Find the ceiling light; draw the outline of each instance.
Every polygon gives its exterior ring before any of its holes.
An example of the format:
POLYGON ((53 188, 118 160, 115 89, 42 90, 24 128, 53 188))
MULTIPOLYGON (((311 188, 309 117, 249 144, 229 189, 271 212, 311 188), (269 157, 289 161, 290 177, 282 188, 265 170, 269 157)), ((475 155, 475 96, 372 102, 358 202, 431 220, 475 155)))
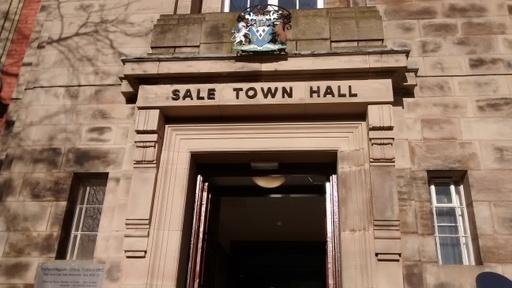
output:
POLYGON ((284 183, 286 178, 282 175, 269 175, 267 176, 256 176, 252 177, 252 180, 259 186, 265 188, 274 188, 278 187, 284 183))

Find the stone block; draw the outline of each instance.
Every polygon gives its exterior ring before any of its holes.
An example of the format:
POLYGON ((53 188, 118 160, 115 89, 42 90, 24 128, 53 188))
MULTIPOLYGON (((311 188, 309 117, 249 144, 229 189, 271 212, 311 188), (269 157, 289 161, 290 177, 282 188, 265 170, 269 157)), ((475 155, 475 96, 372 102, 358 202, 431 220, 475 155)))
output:
POLYGON ((218 55, 227 55, 232 53, 232 45, 231 41, 226 43, 211 43, 205 44, 207 43, 202 43, 199 49, 199 53, 201 54, 218 55))
POLYGON ((507 117, 512 116, 512 97, 502 97, 498 98, 483 98, 474 100, 473 114, 477 116, 490 117, 504 116, 507 117))
POLYGON ((39 145, 43 146, 64 145, 75 145, 79 139, 79 135, 77 127, 73 125, 26 125, 20 133, 20 137, 24 145, 39 145))
POLYGON ((484 17, 489 14, 489 10, 485 2, 475 1, 469 1, 452 1, 444 2, 442 6, 442 13, 444 17, 449 18, 455 18, 476 17, 484 17))
POLYGON ((423 62, 424 60, 424 65, 422 65, 423 71, 423 75, 446 75, 461 74, 465 72, 466 63, 465 62, 465 58, 461 57, 451 56, 444 57, 424 57, 423 62))
POLYGON ((426 202, 420 201, 422 202, 416 202, 416 214, 418 229, 418 234, 423 235, 433 235, 434 233, 434 224, 432 212, 432 207, 430 202, 426 202))
POLYGON ((469 118, 462 120, 462 129, 463 139, 472 139, 495 140, 505 140, 512 139, 512 119, 506 118, 469 118))
POLYGON ((403 265, 403 271, 404 288, 422 288, 424 287, 423 280, 423 274, 422 264, 420 263, 409 263, 405 262, 403 265))
POLYGON ((399 140, 395 139, 394 143, 395 153, 395 167, 398 168, 410 168, 411 166, 410 159, 410 155, 408 141, 406 140, 399 140))
POLYGON ((50 171, 58 169, 61 163, 63 153, 62 148, 58 148, 22 148, 14 150, 13 157, 13 162, 11 167, 11 171, 19 172, 42 171, 50 171))
POLYGON ((504 95, 508 94, 507 81, 505 78, 498 76, 477 76, 473 77, 469 76, 467 77, 457 78, 455 79, 456 93, 457 95, 466 96, 472 96, 483 95, 487 96, 504 95))
POLYGON ((404 99, 405 108, 406 116, 411 117, 417 118, 424 117, 436 117, 440 116, 444 117, 448 115, 451 117, 457 117, 466 116, 467 112, 467 104, 466 100, 462 99, 444 98, 438 98, 434 99, 430 98, 423 98, 419 99, 404 99))
POLYGON ((496 203, 492 203, 492 209, 495 227, 497 233, 503 234, 507 234, 512 235, 512 202, 498 202, 496 203))
POLYGON ((327 11, 322 9, 306 9, 304 10, 292 10, 293 28, 287 32, 289 40, 302 40, 325 39, 330 39, 329 18, 327 15, 327 11))
POLYGON ((512 236, 496 235, 483 235, 479 237, 480 248, 480 252, 482 259, 482 263, 510 263, 510 259, 512 259, 512 245, 510 245, 512 240, 512 236))
POLYGON ((449 42, 452 48, 454 54, 458 55, 463 54, 467 55, 478 54, 496 54, 499 50, 499 45, 496 37, 478 36, 472 36, 470 37, 460 37, 450 38, 449 42))
POLYGON ((415 205, 413 201, 399 201, 400 226, 400 231, 403 233, 415 233, 418 231, 416 217, 416 210, 415 205))
MULTIPOLYGON (((500 41, 502 51, 508 53, 512 53, 512 37, 507 35, 508 36, 500 36, 500 41)), ((512 6, 512 5, 510 6, 511 8, 512 6)))
POLYGON ((482 167, 489 169, 510 169, 512 161, 512 141, 500 141, 498 142, 481 142, 480 146, 482 155, 482 167))
POLYGON ((471 72, 476 73, 494 73, 512 71, 512 58, 506 57, 481 56, 472 56, 474 57, 469 57, 468 62, 468 66, 471 72))
POLYGON ((382 19, 380 15, 377 10, 370 10, 358 9, 356 13, 357 17, 357 25, 358 39, 368 40, 373 39, 384 39, 382 19))
POLYGON ((22 181, 22 174, 18 174, 12 173, 8 174, 3 172, 0 176, 0 202, 16 200, 18 197, 22 181))
POLYGON ((10 232, 3 254, 4 257, 54 257, 56 251, 58 240, 58 232, 42 232, 37 233, 31 232, 10 232))
POLYGON ((67 202, 54 202, 52 206, 52 208, 47 231, 55 231, 57 232, 61 230, 64 217, 65 211, 67 204, 67 202))
POLYGON ((76 147, 67 149, 64 159, 63 169, 70 170, 77 172, 80 171, 92 171, 96 172, 114 170, 120 169, 122 167, 125 148, 74 148, 76 147))
POLYGON ((480 35, 501 34, 507 34, 508 28, 506 19, 502 19, 496 18, 492 19, 488 18, 487 19, 471 20, 463 21, 461 24, 461 35, 480 35))
MULTIPOLYGON (((9 283, 11 284, 5 288, 13 286, 9 286, 15 284, 29 283, 33 283, 36 275, 37 266, 40 260, 36 258, 0 258, 0 283, 9 283)), ((27 286, 22 288, 28 288, 27 286)))
POLYGON ((222 18, 220 17, 216 19, 208 19, 202 23, 201 39, 201 43, 214 43, 231 42, 231 31, 233 27, 236 22, 236 13, 229 14, 232 17, 224 17, 228 15, 222 14, 222 18))
POLYGON ((201 18, 191 18, 189 22, 184 23, 168 24, 155 24, 153 30, 151 42, 151 47, 167 47, 190 46, 200 46, 202 27, 201 18))
POLYGON ((420 257, 420 261, 425 262, 436 262, 438 261, 437 254, 436 242, 434 237, 430 235, 426 236, 423 236, 419 238, 418 246, 420 257))
POLYGON ((402 261, 419 261, 419 257, 418 244, 419 238, 417 234, 404 234, 402 230, 401 241, 402 261))
POLYGON ((421 133, 421 126, 420 119, 414 118, 399 118, 395 117, 395 135, 396 139, 416 140, 420 140, 422 136, 421 133))
POLYGON ((105 284, 108 285, 115 285, 112 287, 119 286, 119 283, 123 280, 123 276, 122 263, 124 259, 120 257, 118 258, 112 258, 114 259, 113 261, 111 257, 105 264, 106 264, 105 276, 105 284))
POLYGON ((439 55, 445 53, 445 47, 446 43, 445 41, 438 38, 423 38, 417 41, 418 45, 418 54, 421 55, 439 55))
POLYGON ((425 21, 421 21, 421 29, 423 37, 442 37, 457 36, 459 33, 459 29, 456 20, 427 20, 425 21))
POLYGON ((433 2, 431 3, 407 3, 392 5, 386 5, 384 9, 383 15, 386 20, 413 19, 412 20, 422 19, 426 19, 437 18, 439 9, 437 3, 433 2))
POLYGON ((415 201, 424 202, 429 202, 431 201, 430 192, 428 184, 428 178, 427 171, 423 171, 411 170, 410 175, 411 185, 413 189, 414 193, 414 199, 415 201))
POLYGON ((299 40, 301 41, 297 41, 297 51, 330 51, 330 41, 328 40, 299 40))
POLYGON ((51 208, 51 204, 47 203, 27 202, 6 202, 4 203, 0 203, 0 231, 45 231, 46 229, 51 208))
POLYGON ((453 95, 452 83, 450 78, 441 78, 437 77, 429 78, 425 78, 421 77, 416 79, 418 84, 416 90, 416 96, 448 96, 453 95))
POLYGON ((469 171, 469 181, 471 189, 471 193, 473 201, 512 201, 512 184, 512 170, 500 170, 488 171, 482 170, 484 171, 469 171))
POLYGON ((400 202, 405 201, 404 204, 407 200, 408 201, 414 200, 414 195, 413 191, 410 186, 413 186, 411 185, 410 176, 411 172, 410 169, 405 169, 401 168, 403 169, 396 169, 396 186, 398 198, 400 202))
POLYGON ((45 105, 41 106, 32 106, 24 110, 24 124, 35 124, 39 125, 52 124, 69 124, 73 119, 73 111, 72 106, 66 105, 53 105, 51 106, 45 105))
POLYGON ((472 142, 457 142, 453 141, 445 142, 439 142, 411 142, 410 145, 411 156, 413 167, 418 169, 433 170, 444 170, 459 169, 463 170, 468 169, 480 169, 480 159, 477 145, 472 142))
POLYGON ((383 23, 384 30, 384 34, 385 38, 415 39, 419 37, 419 31, 417 21, 409 20, 403 20, 401 21, 387 21, 383 23))
POLYGON ((459 119, 449 118, 438 118, 434 119, 421 119, 422 129, 422 134, 424 139, 432 139, 453 140, 461 138, 461 132, 459 123, 459 119))
POLYGON ((395 220, 399 218, 399 206, 395 183, 395 168, 390 166, 374 166, 370 168, 372 193, 373 199, 373 215, 374 219, 385 220, 395 220))
POLYGON ((114 127, 110 126, 99 125, 97 126, 90 126, 82 128, 81 141, 79 142, 86 144, 107 144, 112 143, 114 139, 115 133, 114 127))
POLYGON ((175 53, 176 55, 183 54, 198 54, 199 52, 199 46, 194 46, 192 47, 176 47, 175 49, 175 53))
POLYGON ((28 174, 24 177, 22 186, 21 187, 21 199, 28 201, 65 201, 67 200, 71 183, 72 173, 35 173, 33 174, 28 174))
POLYGON ((92 125, 90 124, 96 123, 102 125, 115 123, 118 124, 130 124, 134 122, 135 118, 135 107, 127 105, 80 105, 76 111, 76 122, 78 123, 92 125))
POLYGON ((475 218, 476 229, 478 235, 485 235, 494 234, 495 232, 494 226, 493 215, 491 211, 490 203, 488 202, 477 201, 473 201, 473 207, 475 218))

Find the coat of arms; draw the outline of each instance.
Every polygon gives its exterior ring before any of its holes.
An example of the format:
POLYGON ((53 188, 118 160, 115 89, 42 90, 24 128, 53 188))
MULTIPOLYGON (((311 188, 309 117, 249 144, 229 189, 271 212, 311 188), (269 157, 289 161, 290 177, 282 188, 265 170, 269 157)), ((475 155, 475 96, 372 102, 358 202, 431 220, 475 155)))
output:
POLYGON ((286 50, 286 40, 287 42, 286 30, 291 29, 291 15, 289 11, 281 7, 274 5, 268 4, 266 5, 258 5, 247 8, 238 15, 236 27, 232 30, 233 34, 232 38, 234 45, 233 50, 239 53, 250 52, 271 52, 284 53, 286 50))

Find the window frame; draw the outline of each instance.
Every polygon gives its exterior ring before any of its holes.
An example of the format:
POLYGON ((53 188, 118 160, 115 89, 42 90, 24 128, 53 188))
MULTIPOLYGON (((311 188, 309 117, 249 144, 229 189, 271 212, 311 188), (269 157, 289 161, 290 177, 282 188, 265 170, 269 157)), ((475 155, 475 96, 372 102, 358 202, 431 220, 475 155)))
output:
POLYGON ((81 260, 94 260, 94 251, 85 258, 77 258, 79 251, 79 238, 83 235, 87 234, 96 236, 94 241, 96 247, 97 238, 101 222, 107 190, 108 173, 74 173, 71 185, 70 192, 64 215, 60 233, 59 243, 55 259, 70 260, 70 261, 81 260), (97 225, 94 229, 96 231, 82 231, 84 221, 86 217, 86 208, 100 208, 97 225), (94 186, 102 186, 102 198, 101 203, 92 205, 87 204, 88 194, 94 186), (73 240, 74 235, 78 235, 76 241, 73 240), (80 223, 76 224, 80 216, 80 223), (78 231, 76 228, 79 224, 78 231))
POLYGON ((444 225, 448 226, 454 224, 438 224, 438 219, 436 211, 437 208, 451 208, 455 209, 455 213, 458 229, 458 233, 456 236, 459 240, 459 246, 461 250, 462 262, 463 263, 451 265, 475 265, 475 257, 474 253, 470 227, 464 189, 464 185, 460 181, 447 177, 445 178, 434 178, 430 180, 429 186, 431 197, 431 202, 434 225, 434 234, 436 245, 436 249, 438 257, 438 263, 442 265, 448 265, 443 263, 441 252, 440 237, 456 237, 452 235, 439 233, 439 227, 444 225), (450 190, 451 203, 438 203, 436 188, 440 186, 439 184, 448 185, 450 190))
MULTIPOLYGON (((240 11, 230 11, 230 0, 224 0, 223 3, 223 12, 242 12, 240 11)), ((317 9, 324 8, 324 0, 316 0, 317 6, 316 8, 309 8, 312 9, 317 9)), ((267 0, 268 2, 266 3, 273 5, 278 5, 278 1, 280 0, 267 0)), ((251 0, 245 0, 247 4, 245 8, 247 8, 251 6, 251 0)), ((296 4, 296 7, 292 9, 300 9, 299 6, 299 0, 295 0, 296 4)))

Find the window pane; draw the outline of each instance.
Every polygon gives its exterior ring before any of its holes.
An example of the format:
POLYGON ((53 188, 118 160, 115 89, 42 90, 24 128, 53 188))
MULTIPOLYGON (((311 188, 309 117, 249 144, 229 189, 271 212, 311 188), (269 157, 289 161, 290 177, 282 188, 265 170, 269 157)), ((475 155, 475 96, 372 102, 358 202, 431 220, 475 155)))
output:
POLYGON ((450 184, 448 183, 437 183, 439 184, 435 184, 436 200, 438 204, 449 204, 453 203, 452 196, 451 198, 450 184))
POLYGON ((266 0, 250 0, 250 6, 261 5, 265 5, 269 2, 266 0))
POLYGON ((462 254, 459 237, 439 237, 439 241, 441 257, 443 264, 463 264, 462 254))
POLYGON ((435 209, 437 222, 439 224, 457 224, 457 220, 455 208, 445 208, 447 207, 439 208, 439 207, 435 209))
POLYGON ((245 9, 247 8, 247 1, 245 0, 230 0, 230 6, 229 11, 232 12, 240 12, 245 9))
POLYGON ((278 5, 287 9, 296 9, 296 0, 279 0, 278 3, 278 5))
POLYGON ((85 213, 81 232, 94 232, 98 231, 101 213, 101 208, 99 207, 87 207, 85 211, 85 213))
POLYGON ((91 186, 89 192, 89 194, 87 200, 87 205, 102 205, 104 198, 105 191, 105 187, 95 186, 91 186))
POLYGON ((300 9, 315 8, 317 7, 317 0, 299 0, 299 7, 300 9))
POLYGON ((97 234, 82 234, 81 233, 79 242, 77 248, 78 249, 75 260, 91 259, 93 258, 97 234))
POLYGON ((454 225, 455 226, 438 226, 438 234, 441 235, 458 235, 459 233, 459 231, 458 226, 454 225))

